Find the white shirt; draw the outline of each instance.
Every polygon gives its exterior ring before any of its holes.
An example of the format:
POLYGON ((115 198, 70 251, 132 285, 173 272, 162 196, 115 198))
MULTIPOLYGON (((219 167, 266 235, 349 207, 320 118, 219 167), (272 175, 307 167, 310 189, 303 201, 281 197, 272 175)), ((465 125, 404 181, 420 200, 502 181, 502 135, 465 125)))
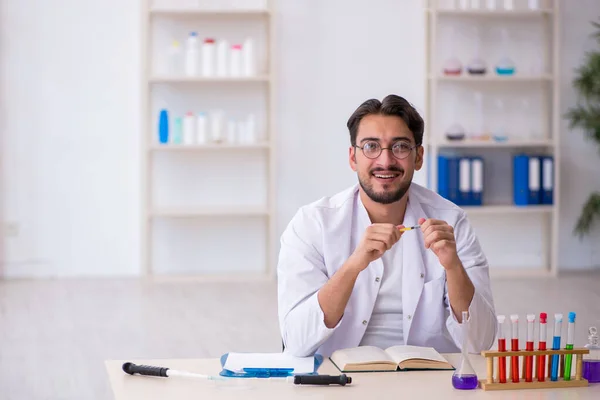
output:
MULTIPOLYGON (((383 267, 383 272, 380 278, 381 284, 375 303, 373 311, 360 345, 365 346, 367 345, 379 347, 384 349, 396 345, 404 345, 403 328, 402 301, 402 248, 403 242, 397 242, 393 247, 382 255, 383 267)), ((359 196, 357 203, 360 208, 364 207, 359 196)))
MULTIPOLYGON (((380 278, 385 270, 383 258, 374 261, 359 274, 341 319, 335 327, 329 328, 324 324, 324 315, 318 300, 318 292, 348 259, 370 222, 359 217, 355 211, 359 188, 357 184, 341 192, 301 207, 288 224, 281 237, 281 246, 277 268, 279 325, 286 353, 297 356, 308 356, 317 353, 328 357, 334 350, 359 346, 373 316, 373 312, 382 283, 380 278)), ((398 244, 402 244, 401 258, 403 263, 401 285, 403 335, 405 344, 432 347, 442 353, 459 352, 462 336, 461 327, 450 307, 446 282, 446 272, 433 252, 425 248, 422 233, 418 230, 404 232, 398 244)), ((458 256, 476 291, 468 308, 470 325, 469 352, 478 353, 493 346, 497 329, 497 322, 490 285, 488 262, 464 211, 436 193, 412 182, 408 192, 408 205, 404 225, 409 226, 415 225, 420 217, 441 219, 453 226, 458 256)))

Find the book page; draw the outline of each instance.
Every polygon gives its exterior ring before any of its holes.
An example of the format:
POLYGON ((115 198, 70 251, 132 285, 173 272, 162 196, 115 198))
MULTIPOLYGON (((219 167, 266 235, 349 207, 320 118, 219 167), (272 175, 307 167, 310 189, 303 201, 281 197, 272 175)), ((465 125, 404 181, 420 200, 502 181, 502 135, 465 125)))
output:
POLYGON ((235 372, 243 372, 244 368, 260 368, 264 369, 285 368, 293 368, 295 373, 312 373, 314 370, 314 357, 295 357, 281 353, 236 353, 230 352, 228 356, 223 368, 235 372))
POLYGON ((393 360, 397 363, 410 359, 422 359, 438 361, 444 363, 448 363, 448 361, 432 347, 428 347, 412 346, 407 345, 405 346, 400 345, 398 346, 393 346, 387 349, 386 350, 393 360))
POLYGON ((373 363, 389 362, 394 363, 395 361, 382 349, 372 346, 359 346, 359 347, 344 349, 335 351, 331 356, 331 358, 335 364, 342 368, 346 365, 350 364, 373 363))

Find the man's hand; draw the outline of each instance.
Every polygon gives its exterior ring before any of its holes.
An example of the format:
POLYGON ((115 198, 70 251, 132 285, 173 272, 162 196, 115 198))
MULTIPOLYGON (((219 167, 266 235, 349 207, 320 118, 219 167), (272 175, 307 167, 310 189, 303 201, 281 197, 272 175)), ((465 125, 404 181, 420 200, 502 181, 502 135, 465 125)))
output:
POLYGON ((424 236, 424 243, 426 248, 431 249, 438 258, 441 264, 447 271, 458 267, 461 265, 457 252, 453 226, 448 225, 445 221, 434 219, 428 219, 420 218, 419 223, 424 236))
POLYGON ((377 260, 399 240, 403 233, 399 229, 404 227, 402 225, 398 226, 391 224, 372 224, 366 229, 360 242, 348 261, 356 268, 360 271, 364 270, 371 262, 377 260))
POLYGON ((355 250, 342 266, 324 286, 318 291, 318 300, 321 308, 324 314, 324 322, 327 328, 332 328, 336 326, 342 317, 358 276, 371 262, 379 258, 399 240, 403 233, 398 230, 404 226, 397 226, 390 224, 372 224, 367 228, 355 250))

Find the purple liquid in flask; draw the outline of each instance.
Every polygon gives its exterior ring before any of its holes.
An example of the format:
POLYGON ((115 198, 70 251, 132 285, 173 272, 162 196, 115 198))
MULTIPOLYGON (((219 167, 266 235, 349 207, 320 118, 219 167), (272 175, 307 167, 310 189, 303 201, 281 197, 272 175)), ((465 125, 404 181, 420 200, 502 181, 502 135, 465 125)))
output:
POLYGON ((452 374, 452 384, 455 389, 466 390, 474 389, 478 387, 478 378, 469 360, 468 355, 469 332, 468 329, 467 312, 463 310, 461 323, 462 337, 461 360, 459 368, 452 374))

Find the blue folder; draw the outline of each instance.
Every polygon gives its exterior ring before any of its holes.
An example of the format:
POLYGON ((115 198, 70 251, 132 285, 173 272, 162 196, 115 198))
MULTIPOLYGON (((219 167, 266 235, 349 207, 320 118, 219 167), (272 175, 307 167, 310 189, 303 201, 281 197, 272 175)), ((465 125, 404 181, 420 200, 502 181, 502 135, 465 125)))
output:
POLYGON ((513 157, 513 201, 515 205, 523 206, 528 205, 529 191, 529 156, 520 154, 513 157))
POLYGON ((472 199, 472 190, 471 167, 471 161, 469 157, 461 157, 457 160, 458 166, 458 194, 458 198, 455 204, 465 206, 471 205, 472 199))
POLYGON ((540 203, 543 204, 549 205, 553 204, 554 171, 554 160, 552 156, 545 156, 541 158, 541 176, 540 180, 541 184, 540 191, 540 197, 541 195, 540 203))
POLYGON ((437 188, 438 194, 446 199, 450 200, 449 185, 449 158, 441 155, 438 155, 438 177, 437 188))
MULTIPOLYGON (((293 376, 294 374, 293 369, 271 368, 245 368, 243 373, 224 369, 225 364, 229 353, 226 353, 221 356, 220 360, 222 368, 223 368, 219 375, 225 377, 248 378, 260 378, 283 377, 293 376)), ((323 356, 318 354, 314 355, 314 370, 310 373, 302 373, 302 375, 318 375, 317 371, 323 361, 323 356)))
POLYGON ((482 157, 471 157, 471 200, 470 205, 475 206, 483 206, 484 179, 484 161, 482 157))

